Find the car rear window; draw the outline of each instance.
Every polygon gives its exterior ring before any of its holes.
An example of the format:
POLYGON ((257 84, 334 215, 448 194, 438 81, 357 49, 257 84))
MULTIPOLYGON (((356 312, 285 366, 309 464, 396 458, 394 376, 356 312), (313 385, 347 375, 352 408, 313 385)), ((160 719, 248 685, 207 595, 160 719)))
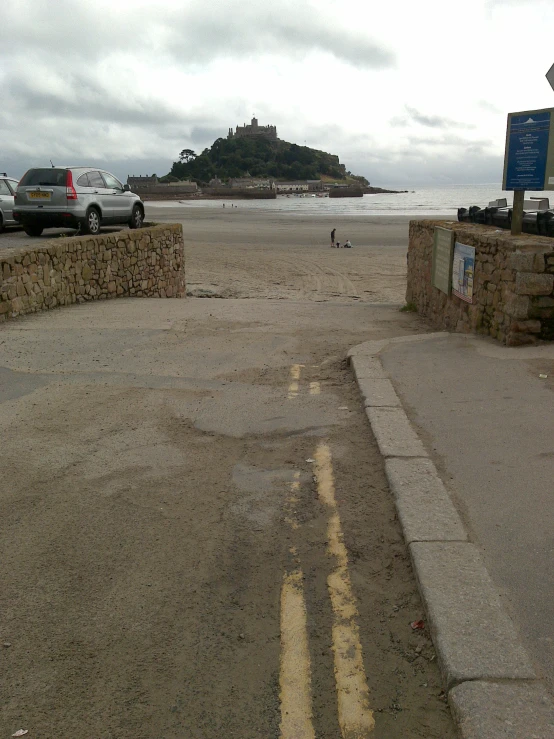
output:
POLYGON ((68 170, 51 168, 45 168, 43 169, 31 169, 24 175, 19 186, 65 186, 66 184, 68 170))

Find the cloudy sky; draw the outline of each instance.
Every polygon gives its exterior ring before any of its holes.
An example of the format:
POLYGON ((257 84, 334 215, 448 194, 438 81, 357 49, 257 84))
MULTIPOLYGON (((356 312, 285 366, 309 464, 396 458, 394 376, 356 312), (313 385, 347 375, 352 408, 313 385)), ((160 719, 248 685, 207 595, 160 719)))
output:
POLYGON ((352 172, 365 175, 374 185, 500 182, 507 112, 554 106, 554 93, 544 76, 554 61, 554 0, 389 0, 33 0, 2 2, 0 13, 0 169, 18 178, 30 165, 96 163, 124 179, 129 174, 166 174, 183 147, 201 151, 234 126, 249 121, 254 113, 262 124, 276 124, 279 138, 336 153, 352 172))

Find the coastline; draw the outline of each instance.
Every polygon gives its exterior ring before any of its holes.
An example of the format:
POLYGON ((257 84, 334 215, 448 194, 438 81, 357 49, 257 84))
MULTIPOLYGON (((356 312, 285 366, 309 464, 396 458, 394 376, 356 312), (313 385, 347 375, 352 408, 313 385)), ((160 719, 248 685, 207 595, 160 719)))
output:
MULTIPOLYGON (((285 193, 277 194, 275 197, 266 190, 251 192, 237 191, 230 188, 228 192, 215 194, 211 193, 185 193, 181 194, 165 193, 139 193, 143 201, 170 200, 180 201, 183 200, 216 200, 243 199, 247 200, 256 199, 265 200, 276 199, 280 197, 287 197, 291 195, 298 197, 310 197, 313 195, 323 197, 317 193, 313 192, 297 194, 298 193, 285 193)), ((412 191, 406 190, 396 190, 370 186, 361 188, 362 194, 367 194, 371 195, 380 194, 405 194, 412 191)), ((326 191, 325 197, 330 197, 330 191, 326 191)), ((341 197, 357 197, 352 195, 344 195, 341 197)))

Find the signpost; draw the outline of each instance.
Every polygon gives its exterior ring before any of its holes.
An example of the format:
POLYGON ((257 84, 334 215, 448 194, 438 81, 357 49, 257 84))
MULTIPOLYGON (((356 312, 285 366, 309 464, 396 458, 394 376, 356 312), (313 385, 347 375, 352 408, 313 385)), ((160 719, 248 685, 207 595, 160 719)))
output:
MULTIPOLYGON (((522 226, 524 194, 525 190, 541 191, 554 189, 554 108, 531 111, 524 111, 508 114, 504 167, 503 190, 514 190, 514 201, 512 217, 512 234, 520 235, 522 226)), ((554 66, 549 73, 554 71, 554 66)))

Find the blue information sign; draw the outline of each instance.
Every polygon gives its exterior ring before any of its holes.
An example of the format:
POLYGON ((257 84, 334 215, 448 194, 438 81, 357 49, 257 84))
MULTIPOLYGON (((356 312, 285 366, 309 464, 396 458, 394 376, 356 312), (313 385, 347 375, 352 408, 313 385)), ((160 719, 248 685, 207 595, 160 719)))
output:
POLYGON ((508 190, 545 190, 551 121, 551 110, 543 110, 520 114, 510 114, 508 125, 506 149, 505 175, 503 189, 508 190))

